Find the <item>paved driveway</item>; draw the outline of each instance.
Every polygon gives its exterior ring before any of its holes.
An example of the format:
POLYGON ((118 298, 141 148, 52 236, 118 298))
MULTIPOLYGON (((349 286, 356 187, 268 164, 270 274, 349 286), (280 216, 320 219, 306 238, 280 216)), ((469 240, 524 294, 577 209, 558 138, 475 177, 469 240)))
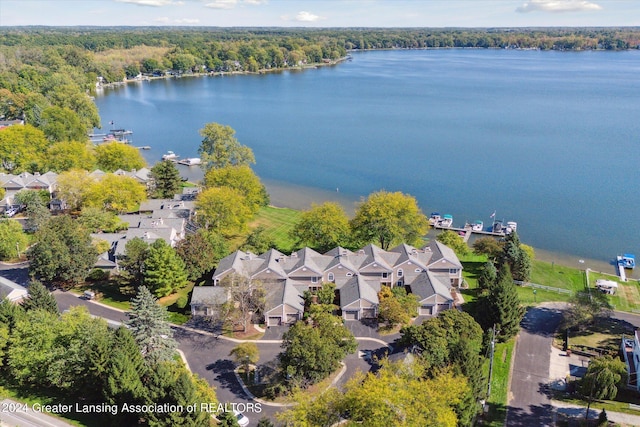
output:
POLYGON ((553 409, 549 398, 545 391, 545 387, 549 380, 549 373, 552 341, 554 336, 554 332, 562 319, 561 305, 548 304, 548 305, 532 308, 526 314, 521 324, 522 328, 516 343, 515 354, 508 406, 507 419, 505 425, 512 427, 547 426, 553 426, 553 409))

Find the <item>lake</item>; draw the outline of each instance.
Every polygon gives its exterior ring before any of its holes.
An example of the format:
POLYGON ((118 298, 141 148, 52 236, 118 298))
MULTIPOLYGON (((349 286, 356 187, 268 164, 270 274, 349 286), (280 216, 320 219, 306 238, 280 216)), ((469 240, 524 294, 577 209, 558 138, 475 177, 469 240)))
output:
MULTIPOLYGON (((117 128, 133 129, 133 145, 153 147, 143 153, 151 165, 169 149, 184 157, 196 157, 201 138, 198 132, 208 121, 233 126, 240 142, 252 148, 257 160, 254 170, 266 182, 274 203, 304 209, 311 201, 340 200, 352 212, 354 201, 376 190, 401 191, 415 196, 426 215, 432 211, 453 214, 455 227, 480 218, 489 226, 493 211, 498 219, 517 221, 520 239, 535 247, 574 258, 590 258, 605 262, 624 252, 640 253, 640 197, 636 196, 640 187, 640 52, 574 52, 452 49, 363 52, 336 66, 258 75, 243 75, 155 80, 108 89, 95 98, 106 130, 113 119, 117 128)), ((183 176, 199 176, 185 166, 183 176)))

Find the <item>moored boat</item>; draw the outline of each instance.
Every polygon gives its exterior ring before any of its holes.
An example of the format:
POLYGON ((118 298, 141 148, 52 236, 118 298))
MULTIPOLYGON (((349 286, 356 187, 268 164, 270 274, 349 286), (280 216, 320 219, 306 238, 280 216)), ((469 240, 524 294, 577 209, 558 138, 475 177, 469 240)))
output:
POLYGON ((506 224, 506 233, 509 234, 513 232, 516 232, 517 228, 517 222, 512 221, 508 221, 506 224))
POLYGON ((200 165, 202 163, 200 158, 188 158, 178 161, 179 164, 190 166, 200 165))
POLYGON ((440 213, 436 212, 432 212, 430 215, 429 220, 429 224, 432 225, 437 225, 441 220, 442 219, 440 213))
POLYGON ((474 221, 471 227, 473 231, 483 231, 484 224, 483 221, 479 220, 475 220, 477 221, 474 221))
POLYGON ((618 256, 617 259, 618 259, 618 263, 624 268, 631 269, 635 268, 635 255, 631 254, 623 254, 622 256, 618 256))
POLYGON ((453 222, 453 216, 449 214, 444 214, 442 217, 442 218, 439 223, 440 226, 443 227, 448 228, 452 226, 453 222))
POLYGON ((162 156, 162 160, 176 160, 179 156, 172 151, 167 151, 167 153, 162 156))

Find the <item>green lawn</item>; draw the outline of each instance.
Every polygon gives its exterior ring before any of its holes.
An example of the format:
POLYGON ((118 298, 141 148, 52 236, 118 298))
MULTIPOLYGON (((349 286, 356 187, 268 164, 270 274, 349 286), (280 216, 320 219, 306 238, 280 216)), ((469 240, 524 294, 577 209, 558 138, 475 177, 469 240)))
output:
MULTIPOLYGON (((503 426, 505 422, 510 373, 511 369, 512 356, 515 344, 515 338, 505 343, 499 343, 495 346, 493 370, 491 385, 491 394, 487 400, 489 406, 489 410, 483 421, 483 425, 495 427, 503 426)), ((488 375, 488 361, 485 368, 488 375)))
POLYGON ((614 295, 610 295, 609 299, 615 310, 630 312, 640 312, 640 286, 636 280, 630 280, 627 282, 621 282, 618 277, 594 272, 589 272, 589 284, 592 292, 598 292, 595 288, 596 281, 599 279, 614 281, 618 283, 618 289, 614 295))
POLYGON ((534 260, 532 264, 531 278, 529 282, 557 288, 569 289, 575 292, 585 290, 584 281, 584 271, 576 268, 568 267, 542 261, 534 260))
POLYGON ((284 252, 290 252, 294 247, 295 241, 289 237, 289 232, 300 218, 302 211, 295 210, 287 208, 280 208, 270 206, 261 208, 252 224, 249 225, 253 228, 261 225, 265 227, 267 235, 274 239, 277 249, 284 252))

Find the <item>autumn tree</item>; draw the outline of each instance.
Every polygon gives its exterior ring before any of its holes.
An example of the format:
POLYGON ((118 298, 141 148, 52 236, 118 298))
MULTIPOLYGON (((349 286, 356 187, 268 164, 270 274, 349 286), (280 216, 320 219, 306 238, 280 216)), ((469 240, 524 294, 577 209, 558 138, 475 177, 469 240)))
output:
POLYGON ((169 295, 186 286, 188 282, 184 263, 172 247, 162 239, 158 239, 150 245, 144 261, 143 283, 156 297, 163 297, 169 295))
POLYGON ((205 187, 209 188, 218 187, 226 187, 234 189, 244 197, 246 206, 248 206, 254 215, 260 208, 269 204, 269 197, 264 186, 260 180, 250 167, 245 165, 239 166, 228 166, 209 169, 205 176, 205 187))
POLYGON ((414 197, 398 192, 390 193, 383 190, 378 192, 370 194, 368 198, 360 203, 350 224, 351 229, 355 237, 359 242, 364 244, 372 242, 376 242, 382 249, 387 250, 393 245, 404 243, 420 247, 422 239, 428 230, 428 220, 420 210, 414 197))
POLYGON ((105 172, 113 172, 119 169, 130 171, 134 169, 140 169, 145 167, 146 163, 140 152, 136 147, 118 142, 111 142, 98 145, 95 149, 97 167, 105 172))
POLYGON ((225 236, 231 236, 246 230, 247 224, 252 217, 252 211, 245 203, 245 199, 237 190, 226 187, 220 187, 206 189, 197 196, 196 203, 197 221, 207 229, 225 236))
POLYGON ((454 250, 455 254, 459 256, 464 256, 470 253, 469 248, 462 237, 455 232, 451 230, 445 230, 436 237, 436 240, 454 250))
POLYGON ((229 126, 223 125, 216 123, 209 123, 199 132, 203 139, 199 148, 199 154, 203 162, 203 167, 206 171, 212 168, 220 168, 228 166, 240 166, 255 163, 255 156, 250 148, 239 143, 235 136, 235 130, 229 126))
POLYGON ((179 193, 182 181, 178 170, 174 163, 168 160, 164 160, 155 164, 151 169, 149 175, 153 180, 155 185, 154 196, 158 198, 173 198, 175 194, 179 193))
POLYGON ((56 194, 59 199, 64 200, 71 210, 81 209, 88 196, 90 189, 96 181, 94 177, 89 174, 86 170, 76 169, 73 169, 60 173, 57 178, 57 187, 56 194))
POLYGON ((19 174, 23 172, 39 172, 44 162, 43 155, 46 151, 49 144, 43 132, 28 124, 23 126, 10 126, 0 132, 0 171, 13 174, 19 174))
POLYGON ((237 364, 243 367, 245 374, 249 372, 249 365, 257 363, 259 359, 259 350, 256 344, 252 342, 245 342, 239 344, 230 351, 230 356, 233 356, 236 363, 237 364))
POLYGON ((30 262, 29 270, 31 275, 42 281, 63 284, 67 283, 74 284, 82 282, 97 260, 97 254, 92 244, 90 235, 85 229, 80 227, 68 216, 53 217, 35 233, 35 244, 28 249, 27 256, 30 262))
POLYGON ((125 176, 111 174, 107 174, 100 180, 94 183, 90 186, 85 198, 84 205, 91 207, 95 207, 118 213, 122 213, 135 211, 141 202, 146 199, 146 192, 145 187, 133 178, 125 176))
POLYGON ((304 211, 298 221, 290 232, 291 237, 296 240, 296 244, 300 247, 307 246, 323 253, 337 246, 344 246, 348 243, 350 231, 348 218, 344 210, 338 203, 332 202, 326 202, 320 205, 313 204, 310 210, 304 211))
POLYGON ((82 141, 87 139, 86 129, 78 116, 75 112, 68 108, 56 106, 52 106, 47 108, 42 112, 40 128, 51 142, 72 141, 82 141))
POLYGON ((58 173, 74 169, 78 169, 87 171, 91 171, 95 169, 96 160, 92 146, 88 142, 68 141, 64 141, 53 144, 48 148, 46 158, 46 169, 58 173))
POLYGON ((7 260, 16 257, 26 249, 29 241, 27 236, 23 231, 22 225, 17 220, 6 220, 4 221, 0 221, 0 259, 7 260))
POLYGON ((105 233, 113 233, 125 230, 128 228, 128 224, 120 219, 115 213, 106 211, 95 207, 85 207, 80 213, 77 219, 78 223, 88 230, 92 233, 104 232, 105 233))
POLYGON ((417 310, 418 304, 416 296, 412 294, 408 295, 402 286, 392 289, 387 286, 383 286, 378 294, 379 299, 378 314, 379 320, 387 323, 390 328, 399 324, 408 324, 412 318, 417 314, 417 310))

